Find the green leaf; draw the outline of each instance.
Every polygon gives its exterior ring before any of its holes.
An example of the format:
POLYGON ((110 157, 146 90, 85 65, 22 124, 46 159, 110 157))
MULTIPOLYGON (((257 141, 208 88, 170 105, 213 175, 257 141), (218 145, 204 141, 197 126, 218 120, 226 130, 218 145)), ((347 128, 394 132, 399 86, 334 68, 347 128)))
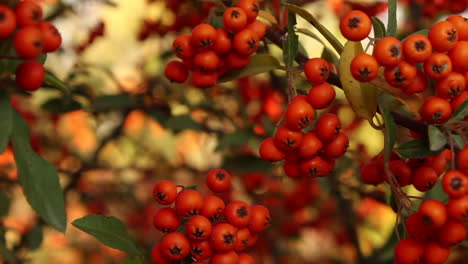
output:
POLYGON ((69 95, 70 93, 70 89, 64 82, 59 79, 54 75, 50 72, 46 71, 44 83, 47 85, 57 88, 65 94, 69 95))
POLYGON ((402 144, 400 144, 396 151, 405 158, 423 158, 433 156, 438 154, 443 151, 442 150, 436 151, 431 151, 429 147, 429 141, 427 137, 423 137, 425 138, 421 138, 410 141, 405 142, 402 144))
POLYGON ((452 137, 454 141, 455 145, 458 149, 462 149, 464 146, 465 145, 464 142, 463 138, 461 136, 457 134, 452 134, 452 137))
POLYGON ((220 78, 217 82, 221 83, 236 80, 245 77, 267 72, 279 68, 280 64, 278 60, 274 57, 268 54, 256 54, 251 57, 251 61, 247 66, 239 69, 235 69, 231 70, 220 78))
POLYGON ((387 163, 393 151, 394 145, 396 141, 396 133, 397 129, 396 124, 393 117, 390 112, 390 108, 380 105, 380 110, 385 122, 384 135, 384 159, 385 163, 387 163))
POLYGON ((100 112, 104 111, 117 110, 125 109, 132 106, 136 104, 134 97, 127 93, 122 93, 120 94, 112 95, 108 95, 97 97, 93 102, 91 108, 94 111, 100 112))
POLYGON ((28 125, 22 117, 17 112, 13 112, 13 128, 15 132, 11 136, 15 159, 19 174, 19 179, 26 197, 31 206, 44 220, 48 224, 60 231, 64 232, 66 229, 66 215, 64 197, 63 192, 59 183, 59 177, 56 169, 53 165, 36 154, 30 145, 29 141, 30 137, 28 125))
POLYGON ((217 29, 225 27, 224 26, 223 21, 223 17, 221 16, 217 16, 213 15, 210 20, 210 25, 217 29))
POLYGON ((42 109, 52 113, 64 113, 77 110, 82 109, 82 104, 77 101, 71 98, 67 97, 65 98, 53 98, 44 103, 41 107, 42 109))
POLYGON ((377 38, 382 38, 386 36, 386 31, 384 23, 378 18, 376 17, 371 17, 374 31, 374 37, 377 38))
POLYGON ((130 258, 128 258, 123 261, 122 264, 143 264, 143 262, 140 258, 134 257, 130 258))
POLYGON ((290 68, 292 66, 298 50, 298 35, 295 33, 294 28, 296 24, 296 16, 293 12, 289 11, 288 16, 288 23, 287 27, 288 31, 287 39, 283 44, 283 59, 286 67, 290 68))
POLYGON ((0 193, 0 218, 5 216, 8 214, 10 207, 10 199, 8 195, 2 191, 0 193))
POLYGON ((432 151, 437 151, 443 149, 444 147, 447 143, 447 138, 442 131, 441 131, 436 127, 432 125, 429 125, 428 128, 429 148, 432 151))
POLYGON ((216 147, 215 151, 218 151, 231 146, 240 146, 246 144, 249 139, 252 135, 243 131, 239 131, 232 133, 223 135, 219 140, 218 146, 216 147))
POLYGON ((424 198, 427 199, 435 199, 441 201, 443 201, 448 200, 448 196, 445 192, 442 187, 442 185, 439 181, 439 184, 435 184, 433 188, 425 193, 424 198))
POLYGON ((468 100, 465 101, 465 102, 460 105, 452 115, 451 120, 450 118, 449 122, 457 120, 457 121, 462 120, 468 115, 468 100))
POLYGON ((350 68, 351 63, 355 56, 364 52, 363 48, 360 42, 348 41, 345 45, 339 61, 338 70, 340 73, 340 80, 342 84, 345 95, 353 110, 358 116, 364 118, 369 121, 372 121, 377 109, 377 90, 375 86, 366 82, 359 82, 352 76, 350 68))
POLYGON ((8 261, 10 263, 17 263, 16 257, 15 256, 12 251, 9 250, 6 246, 4 242, 0 241, 0 256, 2 256, 4 260, 8 261))
POLYGON ((389 0, 388 3, 388 15, 387 34, 389 36, 394 36, 396 35, 397 27, 397 0, 389 0))
POLYGON ((222 167, 227 170, 234 171, 239 173, 252 172, 266 172, 271 170, 272 163, 264 161, 257 157, 248 155, 243 156, 238 156, 225 158, 222 167))
POLYGON ((159 111, 153 110, 151 111, 149 111, 148 114, 149 116, 161 124, 163 124, 167 122, 167 121, 170 117, 170 113, 167 113, 163 111, 159 111))
POLYGON ((311 14, 307 11, 301 7, 293 4, 285 3, 286 4, 282 4, 289 9, 291 11, 295 13, 303 18, 311 24, 322 34, 338 53, 338 54, 342 54, 343 46, 333 34, 325 27, 311 14))
POLYGON ((43 232, 42 227, 38 225, 38 226, 33 227, 27 234, 26 237, 28 248, 30 250, 35 250, 39 248, 43 240, 43 232))
POLYGON ((403 42, 410 36, 416 34, 421 34, 425 36, 429 36, 428 35, 429 30, 427 29, 423 29, 419 30, 407 36, 400 41, 403 42))
POLYGON ((9 142, 10 136, 12 134, 13 128, 13 124, 12 120, 13 116, 13 108, 11 107, 9 97, 7 93, 0 89, 0 145, 0 153, 3 153, 7 147, 9 142))
POLYGON ((138 255, 142 255, 142 253, 138 247, 133 237, 129 235, 123 222, 117 218, 91 214, 73 221, 72 225, 81 230, 91 235, 107 246, 127 252, 131 254, 138 255))
POLYGON ((194 120, 192 118, 190 115, 178 115, 172 117, 168 120, 167 121, 164 126, 165 127, 174 131, 177 132, 188 129, 196 130, 200 130, 201 129, 201 125, 194 120))

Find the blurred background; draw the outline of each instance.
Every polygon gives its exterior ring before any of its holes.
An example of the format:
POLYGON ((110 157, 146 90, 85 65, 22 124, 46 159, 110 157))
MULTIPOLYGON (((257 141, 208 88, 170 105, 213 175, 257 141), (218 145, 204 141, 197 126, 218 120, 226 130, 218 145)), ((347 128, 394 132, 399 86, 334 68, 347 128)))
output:
MULTIPOLYGON (((380 153, 383 147, 383 135, 355 116, 345 100, 342 91, 336 88, 337 100, 325 111, 337 113, 351 142, 348 154, 337 162, 337 177, 294 181, 286 177, 281 165, 263 162, 258 157, 258 146, 263 139, 271 135, 286 106, 286 79, 283 73, 274 71, 205 89, 194 88, 187 84, 170 83, 163 75, 165 64, 173 58, 172 42, 177 35, 190 32, 195 25, 209 21, 221 1, 149 0, 42 0, 45 15, 60 31, 63 41, 61 50, 47 56, 46 67, 71 88, 72 97, 64 100, 59 90, 45 88, 31 96, 15 95, 12 100, 15 107, 29 123, 32 131, 31 142, 37 152, 57 166, 65 193, 69 223, 87 214, 112 215, 124 221, 130 233, 149 251, 163 235, 152 226, 153 216, 160 206, 152 198, 152 188, 159 180, 168 179, 185 186, 196 185, 203 194, 210 193, 204 184, 206 173, 213 168, 227 169, 235 175, 233 191, 222 195, 225 200, 241 199, 252 204, 264 204, 272 211, 273 223, 250 251, 259 263, 357 263, 358 255, 355 246, 359 244, 363 255, 374 256, 375 263, 392 263, 396 214, 386 203, 390 191, 384 186, 363 186, 358 177, 359 165, 380 153)), ((124 252, 104 246, 92 237, 69 225, 64 235, 44 225, 29 206, 18 183, 12 150, 8 149, 0 157, 0 195, 10 202, 0 228, 6 239, 6 246, 34 264, 122 263, 127 258, 124 252)), ((399 2, 399 33, 403 36, 428 26, 452 12, 467 14, 463 1, 404 0, 399 2)), ((344 43, 338 27, 339 18, 350 9, 360 9, 385 21, 387 2, 370 0, 318 0, 314 1, 289 1, 303 6, 344 43)), ((336 62, 336 54, 319 40, 300 34, 300 50, 310 58, 324 56, 336 62)), ((271 24, 271 17, 280 17, 274 1, 261 1, 264 12, 260 19, 270 26, 283 26, 271 24)), ((468 263, 467 244, 459 247, 460 254, 452 254, 452 263, 468 263)), ((266 40, 262 50, 281 58, 281 50, 266 40)), ((307 22, 298 18, 298 27, 316 32, 307 22)), ((307 82, 301 79, 296 81, 298 90, 309 90, 307 82)), ((409 137, 409 131, 401 130, 400 138, 409 137)))

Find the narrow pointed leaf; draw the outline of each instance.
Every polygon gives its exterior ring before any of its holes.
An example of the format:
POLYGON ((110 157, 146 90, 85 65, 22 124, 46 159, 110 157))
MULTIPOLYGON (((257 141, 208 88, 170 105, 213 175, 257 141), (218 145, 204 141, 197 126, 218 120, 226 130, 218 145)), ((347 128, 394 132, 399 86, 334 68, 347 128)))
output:
POLYGON ((339 63, 340 79, 347 99, 355 113, 360 117, 364 118, 371 121, 376 112, 377 106, 377 91, 375 87, 369 83, 359 82, 351 75, 350 65, 354 57, 359 54, 364 52, 360 42, 349 41, 345 44, 339 63))
POLYGON ((11 137, 15 159, 19 174, 19 180, 23 188, 26 197, 31 206, 44 220, 48 224, 60 231, 64 232, 66 228, 66 215, 64 197, 63 192, 59 183, 59 178, 56 168, 50 163, 34 152, 30 145, 29 129, 25 120, 15 111, 13 115, 14 132, 11 137))
POLYGON ((279 60, 270 55, 266 54, 257 54, 253 56, 252 55, 250 63, 247 66, 240 69, 235 69, 231 70, 220 78, 217 82, 221 83, 236 80, 245 77, 267 72, 276 69, 280 66, 279 60))
POLYGON ((0 153, 3 153, 7 147, 9 142, 10 136, 13 130, 13 119, 12 121, 13 113, 13 108, 11 107, 9 98, 7 94, 7 93, 2 90, 0 90, 0 153))
POLYGON ((443 150, 435 151, 431 151, 429 145, 429 141, 427 137, 423 137, 425 138, 421 138, 410 141, 405 142, 399 145, 396 149, 397 152, 405 158, 423 158, 433 156, 438 154, 443 150))
POLYGON ((388 3, 388 15, 387 34, 389 36, 394 36, 396 35, 397 27, 397 0, 389 0, 388 3))
POLYGON ((62 81, 50 72, 46 71, 44 83, 51 86, 56 88, 63 92, 63 93, 68 95, 72 92, 70 92, 70 88, 62 81))
POLYGON ((452 115, 451 120, 449 120, 449 122, 451 121, 458 120, 456 121, 462 120, 466 117, 464 116, 468 116, 468 100, 465 101, 465 102, 460 105, 452 115))
POLYGON ((382 38, 386 36, 386 31, 384 23, 378 18, 376 17, 371 17, 374 31, 374 37, 377 38, 382 38))
POLYGON ((298 43, 299 43, 297 34, 295 32, 294 28, 296 24, 296 16, 294 12, 289 11, 288 16, 288 23, 287 27, 288 31, 287 39, 283 44, 283 59, 286 67, 292 67, 293 65, 294 60, 298 50, 298 43))
POLYGON ((322 34, 338 53, 338 54, 342 54, 343 46, 339 40, 310 13, 301 7, 293 4, 286 3, 282 4, 289 9, 303 18, 311 24, 322 34))
POLYGON ((113 217, 109 217, 100 215, 88 215, 72 222, 72 225, 81 230, 91 235, 107 246, 127 252, 131 254, 138 255, 142 255, 141 251, 138 247, 135 240, 127 231, 125 226, 122 221, 117 218, 113 217))

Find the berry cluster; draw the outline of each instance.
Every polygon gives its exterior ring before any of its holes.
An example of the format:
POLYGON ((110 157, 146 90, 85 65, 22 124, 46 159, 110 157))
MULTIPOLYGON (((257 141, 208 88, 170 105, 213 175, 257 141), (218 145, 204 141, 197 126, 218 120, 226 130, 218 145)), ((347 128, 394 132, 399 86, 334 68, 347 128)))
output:
POLYGON ((394 250, 395 258, 398 263, 421 263, 442 264, 447 260, 450 254, 450 247, 451 247, 467 239, 468 231, 464 223, 468 222, 468 145, 458 154, 457 162, 460 170, 453 170, 449 171, 443 176, 442 183, 443 190, 450 197, 447 204, 437 200, 426 200, 422 202, 417 212, 410 215, 406 221, 406 228, 410 237, 400 240, 394 250))
POLYGON ((308 128, 315 119, 315 109, 323 109, 329 106, 331 102, 335 99, 335 91, 332 85, 326 82, 333 67, 326 60, 319 58, 312 58, 305 65, 304 72, 308 80, 315 85, 309 91, 308 95, 299 95, 293 98, 287 108, 284 117, 284 123, 278 127, 273 137, 266 139, 261 143, 259 152, 262 159, 273 162, 278 161, 285 160, 283 165, 286 175, 292 178, 296 178, 301 176, 318 177, 326 176, 334 167, 335 159, 343 156, 349 144, 349 140, 345 133, 340 133, 341 123, 339 119, 335 114, 329 113, 322 115, 317 121, 314 128, 305 133, 301 130, 308 128))
POLYGON ((40 87, 44 79, 45 71, 42 64, 36 60, 41 54, 57 50, 61 44, 61 36, 57 29, 51 23, 42 20, 43 16, 42 8, 33 1, 21 1, 12 9, 6 5, 0 5, 0 39, 6 39, 12 37, 12 41, 15 52, 18 57, 25 60, 16 68, 16 82, 24 91, 35 91, 40 87))
MULTIPOLYGON (((407 94, 419 93, 425 91, 429 86, 431 78, 435 83, 434 87, 437 96, 432 96, 425 101, 420 111, 424 121, 433 124, 441 124, 446 122, 452 114, 468 97, 468 91, 465 91, 468 77, 468 20, 458 15, 453 15, 444 20, 433 24, 429 30, 428 36, 418 33, 410 35, 402 42, 394 37, 388 36, 378 40, 374 48, 373 55, 363 53, 356 56, 351 63, 351 73, 355 79, 364 82, 372 81, 378 74, 379 66, 385 67, 384 74, 385 80, 392 86, 400 89, 407 94)), ((359 41, 367 37, 372 27, 370 18, 363 12, 354 10, 350 12, 341 20, 340 27, 342 33, 348 40, 359 41)))
POLYGON ((410 2, 413 4, 420 5, 421 11, 420 11, 422 15, 428 18, 434 18, 438 15, 443 12, 454 13, 461 13, 465 11, 468 7, 468 1, 464 0, 405 0, 406 2, 410 2))
MULTIPOLYGON (((446 151, 432 157, 430 157, 419 159, 413 159, 403 160, 395 153, 390 157, 389 166, 390 172, 395 176, 396 182, 401 188, 412 184, 416 189, 422 192, 426 192, 433 188, 440 176, 445 171, 447 162, 446 151)), ((364 183, 376 185, 389 181, 388 176, 384 169, 384 165, 383 154, 377 156, 369 162, 361 166, 361 178, 364 183)))
MULTIPOLYGON (((194 263, 207 263, 203 260, 210 259, 209 263, 215 264, 226 263, 236 263, 247 264, 254 263, 253 257, 246 253, 241 253, 247 248, 252 246, 258 238, 258 234, 266 229, 271 219, 269 211, 266 207, 259 205, 251 206, 242 201, 232 201, 226 204, 218 195, 209 195, 204 198, 197 190, 187 189, 177 192, 177 186, 170 181, 164 180, 155 185, 153 192, 154 200, 163 205, 169 205, 175 202, 175 207, 165 207, 158 210, 154 217, 153 223, 155 228, 167 234, 162 239, 159 244, 153 247, 151 256, 154 263, 171 263, 187 258, 198 261, 194 263)), ((226 171, 216 168, 208 173, 206 184, 211 191, 219 193, 231 190, 231 175, 226 171)))
POLYGON ((266 28, 265 24, 256 19, 259 11, 259 4, 257 0, 240 0, 236 6, 227 8, 223 15, 223 28, 216 29, 209 24, 200 24, 193 28, 191 35, 184 34, 177 36, 173 43, 173 51, 176 56, 180 58, 184 62, 174 61, 169 62, 165 69, 165 76, 172 81, 182 83, 186 81, 189 74, 189 70, 192 71, 191 77, 191 81, 194 86, 202 88, 212 86, 216 84, 219 77, 227 73, 230 69, 241 68, 249 64, 252 54, 256 52, 259 46, 259 42, 264 36, 266 32, 266 28))

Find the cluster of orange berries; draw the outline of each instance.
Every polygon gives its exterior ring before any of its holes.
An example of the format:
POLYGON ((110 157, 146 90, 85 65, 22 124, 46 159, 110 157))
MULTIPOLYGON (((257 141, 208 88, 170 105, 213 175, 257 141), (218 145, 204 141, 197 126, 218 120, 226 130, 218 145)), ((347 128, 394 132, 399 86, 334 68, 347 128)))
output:
MULTIPOLYGON (((158 203, 168 206, 175 202, 175 207, 165 207, 158 210, 153 219, 154 227, 162 232, 167 233, 157 245, 153 247, 151 254, 152 261, 158 264, 173 263, 187 258, 197 261, 193 263, 200 264, 209 259, 209 263, 214 264, 234 263, 245 264, 251 264, 255 263, 253 256, 242 252, 255 244, 259 234, 267 228, 271 219, 269 210, 260 204, 251 206, 242 201, 231 201, 226 204, 218 195, 209 195, 204 198, 198 191, 191 189, 185 189, 179 192, 176 185, 170 181, 165 180, 156 184, 153 191, 153 197, 158 203)), ((211 191, 217 193, 229 191, 231 187, 231 175, 226 170, 214 169, 208 173, 206 184, 211 191)))
MULTIPOLYGON (((452 114, 468 97, 468 91, 465 90, 468 77, 468 19, 458 15, 451 15, 445 20, 433 24, 429 30, 428 36, 418 33, 408 36, 403 42, 394 37, 388 36, 378 40, 374 48, 373 55, 363 53, 356 56, 351 63, 351 73, 356 80, 367 82, 373 80, 378 74, 379 66, 385 67, 384 74, 385 80, 392 86, 400 89, 407 94, 421 93, 429 87, 429 78, 435 82, 435 89, 437 96, 433 96, 427 99, 421 109, 421 115, 424 121, 433 124, 441 124, 446 122, 452 114)), ((348 40, 359 41, 367 37, 371 29, 372 25, 370 18, 363 12, 355 10, 344 16, 340 23, 341 32, 348 40)))
POLYGON ((257 0, 240 0, 236 6, 227 8, 223 15, 223 21, 224 27, 216 29, 209 24, 200 24, 193 28, 191 35, 184 34, 177 36, 173 43, 173 53, 183 61, 174 60, 168 63, 165 69, 165 76, 172 81, 183 83, 188 79, 189 71, 191 71, 191 82, 194 86, 202 88, 215 85, 220 77, 232 69, 244 67, 250 63, 251 57, 258 49, 260 40, 263 38, 266 32, 266 25, 261 21, 256 19, 259 12, 259 4, 257 0))
POLYGON ((44 53, 56 51, 60 46, 62 40, 60 34, 53 24, 43 20, 43 15, 42 8, 33 1, 29 0, 25 0, 18 3, 13 9, 6 5, 0 5, 0 39, 4 40, 11 37, 14 50, 18 58, 6 58, 9 59, 18 59, 25 60, 16 68, 16 82, 24 91, 35 91, 40 87, 44 79, 45 73, 44 67, 39 61, 35 60, 44 53))
POLYGON ((447 260, 450 254, 450 248, 463 241, 468 237, 468 231, 464 223, 468 223, 468 146, 465 146, 458 155, 457 160, 459 170, 452 170, 448 172, 443 176, 442 183, 443 190, 449 197, 447 204, 437 200, 426 200, 422 202, 417 212, 410 215, 406 221, 406 228, 410 237, 400 240, 394 249, 395 259, 397 263, 421 263, 442 264, 447 260))
POLYGON ((314 85, 309 91, 308 95, 298 95, 293 98, 287 108, 284 117, 284 123, 278 127, 273 137, 267 138, 261 143, 259 151, 262 159, 273 162, 285 160, 283 167, 286 174, 292 178, 297 178, 302 176, 315 177, 325 177, 334 167, 335 159, 343 156, 349 144, 349 140, 345 133, 340 133, 341 123, 339 119, 335 114, 327 113, 318 118, 314 128, 305 133, 301 130, 308 128, 315 119, 315 109, 323 109, 329 106, 331 102, 335 99, 335 91, 332 85, 327 82, 330 72, 333 69, 328 62, 320 58, 312 58, 305 65, 304 72, 308 80, 314 85))

